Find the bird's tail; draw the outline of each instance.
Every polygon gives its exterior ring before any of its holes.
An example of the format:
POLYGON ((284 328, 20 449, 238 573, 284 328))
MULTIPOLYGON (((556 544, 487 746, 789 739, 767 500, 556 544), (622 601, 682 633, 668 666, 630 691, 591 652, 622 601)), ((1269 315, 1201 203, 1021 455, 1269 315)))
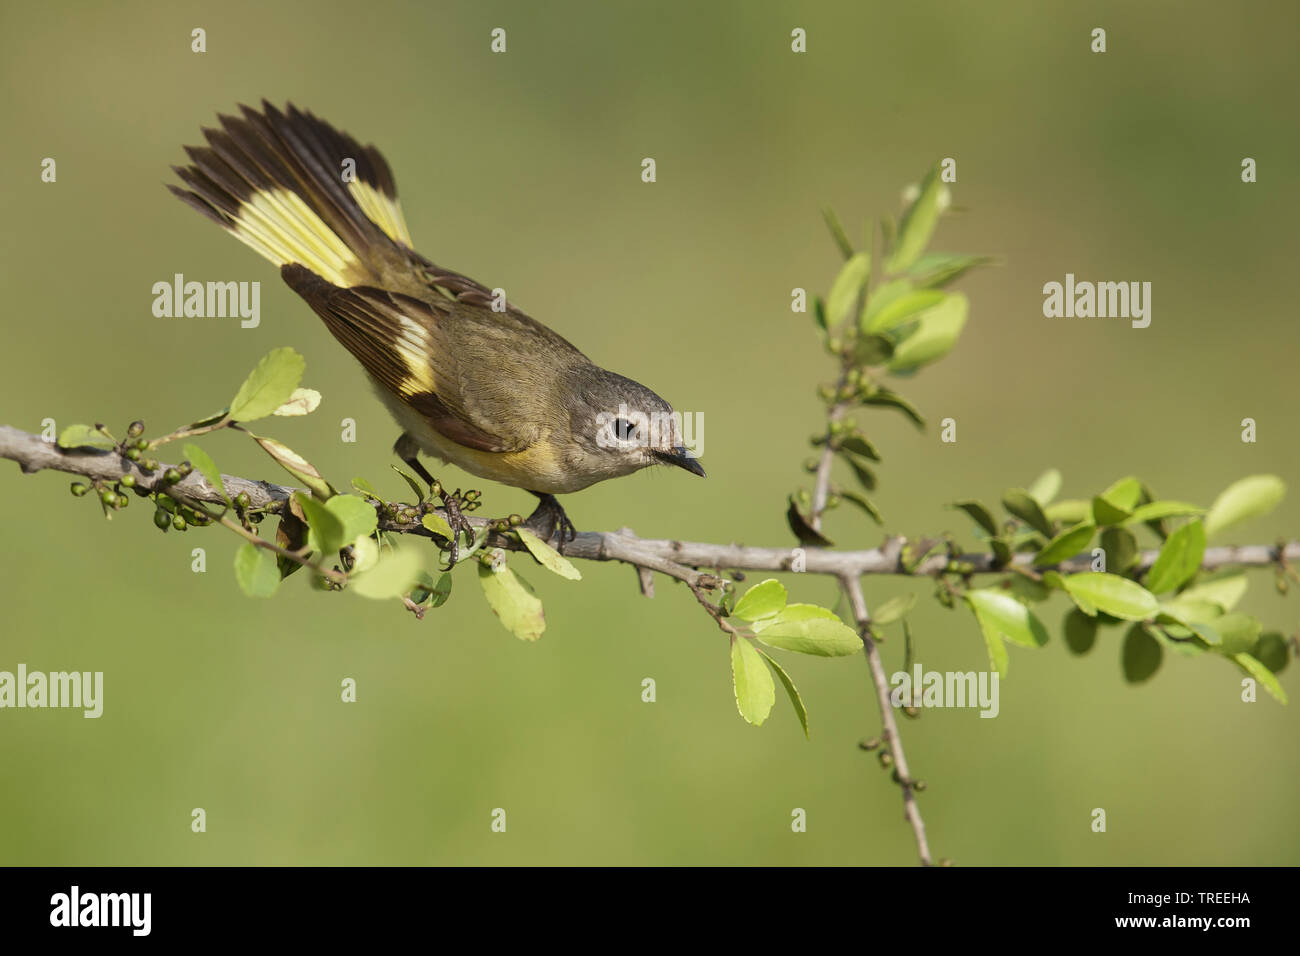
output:
POLYGON ((392 255, 394 243, 412 246, 388 164, 374 146, 363 146, 311 114, 288 105, 283 113, 264 100, 262 112, 240 105, 242 117, 219 116, 221 129, 203 129, 208 146, 185 148, 194 165, 172 167, 187 188, 168 185, 177 197, 213 220, 277 266, 297 262, 333 285, 346 287, 376 282, 386 252, 392 255))

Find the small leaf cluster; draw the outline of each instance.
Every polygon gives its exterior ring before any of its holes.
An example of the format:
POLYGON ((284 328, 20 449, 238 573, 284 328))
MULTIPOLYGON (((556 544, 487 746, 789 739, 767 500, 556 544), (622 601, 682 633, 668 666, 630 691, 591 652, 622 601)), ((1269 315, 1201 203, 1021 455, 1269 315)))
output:
MULTIPOLYGON (((1088 499, 1054 500, 1062 484, 1059 472, 1049 469, 1027 488, 1008 489, 1000 504, 1008 517, 1000 523, 980 501, 964 500, 951 505, 971 518, 997 563, 1008 566, 1008 574, 995 586, 977 589, 958 587, 942 576, 937 594, 947 606, 959 597, 973 613, 986 642, 991 666, 1005 677, 1009 665, 1006 642, 1034 648, 1045 644, 1049 635, 1032 609, 1056 592, 1064 593, 1074 605, 1063 623, 1067 644, 1074 653, 1084 654, 1094 646, 1099 628, 1128 625, 1120 656, 1125 679, 1136 684, 1152 678, 1167 651, 1191 657, 1210 652, 1231 661, 1283 703, 1288 699, 1276 676, 1290 659, 1286 641, 1278 633, 1264 633, 1260 619, 1233 611, 1248 587, 1244 572, 1205 574, 1201 569, 1208 541, 1244 520, 1268 513, 1284 498, 1285 483, 1275 475, 1255 475, 1238 480, 1224 490, 1208 508, 1157 497, 1136 477, 1124 477, 1088 499), (1140 534, 1154 536, 1160 549, 1150 567, 1140 567, 1140 534), (1066 573, 1058 566, 1087 553, 1089 570, 1066 573), (1033 554, 1033 571, 1010 567, 1016 554, 1033 554)), ((970 569, 952 564, 948 573, 968 580, 970 569)), ((1288 569, 1278 566, 1280 587, 1284 588, 1288 569)))

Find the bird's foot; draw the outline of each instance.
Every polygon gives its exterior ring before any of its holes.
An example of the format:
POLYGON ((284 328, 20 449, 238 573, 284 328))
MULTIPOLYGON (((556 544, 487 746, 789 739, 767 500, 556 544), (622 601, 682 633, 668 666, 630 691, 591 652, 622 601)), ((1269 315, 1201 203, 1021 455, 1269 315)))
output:
POLYGON ((531 492, 539 497, 539 504, 523 525, 549 543, 558 531, 560 536, 560 543, 573 540, 577 532, 562 506, 553 495, 531 492))
MULTIPOLYGON (((462 508, 463 499, 458 488, 455 492, 450 492, 443 488, 439 482, 435 481, 431 485, 431 493, 438 497, 442 504, 446 522, 451 530, 450 547, 448 558, 448 570, 457 563, 459 555, 459 538, 464 534, 466 544, 472 546, 474 539, 474 529, 464 514, 462 508)), ((425 502, 426 510, 432 499, 425 502)))

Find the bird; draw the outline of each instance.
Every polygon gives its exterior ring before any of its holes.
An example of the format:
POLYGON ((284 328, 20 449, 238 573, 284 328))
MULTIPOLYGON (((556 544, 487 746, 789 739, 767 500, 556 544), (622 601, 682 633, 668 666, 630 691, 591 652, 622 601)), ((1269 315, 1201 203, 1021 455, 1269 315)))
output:
POLYGON ((648 387, 595 364, 573 344, 483 284, 434 263, 414 250, 389 164, 378 151, 289 102, 282 110, 263 99, 260 110, 240 104, 238 116, 218 114, 218 126, 201 128, 207 145, 184 147, 191 164, 171 166, 182 185, 166 184, 174 195, 279 267, 282 279, 320 316, 329 331, 358 361, 401 431, 393 451, 441 496, 451 530, 452 563, 461 531, 471 543, 473 534, 454 494, 447 493, 418 459, 420 453, 452 463, 475 476, 530 491, 540 502, 524 524, 545 540, 571 541, 577 531, 556 497, 657 464, 674 465, 704 478, 700 460, 683 445, 681 420, 670 404, 648 387))

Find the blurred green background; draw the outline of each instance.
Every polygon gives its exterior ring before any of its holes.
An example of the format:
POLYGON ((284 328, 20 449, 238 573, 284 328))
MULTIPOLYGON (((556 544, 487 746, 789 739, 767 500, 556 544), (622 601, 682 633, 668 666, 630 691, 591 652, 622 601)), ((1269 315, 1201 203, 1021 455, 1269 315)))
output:
MULTIPOLYGON (((1243 542, 1297 533, 1295 369, 1300 340, 1289 276, 1296 256, 1296 9, 1276 4, 1094 4, 1087 11, 1037 3, 464 3, 4 4, 0 48, 5 83, 0 292, 6 305, 0 422, 38 431, 42 422, 146 420, 153 435, 221 407, 263 352, 292 344, 325 400, 317 414, 268 427, 338 483, 363 474, 395 498, 406 491, 388 467, 395 430, 351 359, 264 261, 170 197, 162 185, 204 126, 242 101, 290 99, 382 149, 393 167, 416 246, 435 261, 496 286, 603 364, 648 384, 681 409, 705 412, 705 481, 661 469, 597 486, 566 501, 578 527, 785 547, 784 496, 797 485, 820 410, 812 388, 829 370, 807 316, 790 314, 791 288, 823 295, 839 263, 818 211, 833 203, 856 237, 940 156, 958 159, 957 213, 941 223, 934 249, 999 255, 1003 264, 962 281, 973 311, 957 351, 903 386, 930 419, 957 418, 959 442, 947 446, 886 412, 858 416, 885 456, 877 498, 892 533, 970 532, 945 501, 989 499, 1055 465, 1075 498, 1135 472, 1162 496, 1208 504, 1235 477, 1273 471, 1294 487, 1279 511, 1233 532, 1243 542), (1041 286, 1065 276, 1153 282, 1153 325, 1140 333, 1118 320, 1045 320, 1041 286), (263 282, 261 328, 221 319, 154 319, 150 286, 174 275, 263 282), (1092 27, 1107 28, 1109 53, 1088 52, 1092 27), (1258 184, 1239 182, 1243 156, 1259 161, 1258 184), (489 53, 491 28, 508 30, 508 53, 489 53), (1240 442, 1240 419, 1259 421, 1259 443, 1240 442), (793 27, 808 30, 808 54, 790 53, 793 27), (658 183, 639 181, 644 156, 658 160, 658 183), (207 29, 207 53, 189 52, 192 28, 207 29), (358 421, 356 444, 338 440, 343 417, 358 421), (45 156, 58 160, 56 185, 38 178, 45 156)), ((464 570, 449 605, 419 622, 391 606, 313 591, 297 576, 270 602, 243 598, 229 569, 236 542, 218 532, 159 535, 141 502, 108 523, 56 473, 25 477, 3 464, 0 668, 104 670, 106 712, 0 711, 0 862, 12 864, 910 864, 917 857, 896 788, 855 742, 880 728, 863 661, 784 657, 812 713, 809 743, 784 698, 757 730, 736 715, 725 640, 686 591, 663 580, 648 602, 625 566, 584 565, 581 584, 524 569, 547 605, 548 633, 530 645, 503 631, 464 570), (190 572, 191 548, 207 548, 208 573, 190 572), (791 808, 808 811, 808 833, 790 833, 791 808), (357 679, 358 703, 339 702, 342 678, 357 679), (190 833, 192 807, 207 810, 208 832, 190 833), (658 703, 640 702, 642 678, 657 680, 658 703), (489 831, 494 807, 508 811, 507 834, 489 831)), ((1063 647, 1060 598, 1043 611, 1054 640, 1037 653, 1014 647, 996 721, 970 710, 928 712, 903 728, 934 853, 964 864, 1293 864, 1300 860, 1298 704, 1240 703, 1237 671, 1223 661, 1170 659, 1148 686, 1123 684, 1116 631, 1080 660, 1063 647), (1108 810, 1108 833, 1090 832, 1091 808, 1108 810)), ((912 589, 924 597, 913 619, 922 664, 940 671, 988 666, 975 620, 934 606, 924 582, 868 579, 872 602, 912 589)), ((227 434, 203 442, 225 471, 282 480, 271 462, 227 434)), ((1244 608, 1289 633, 1297 614, 1257 571, 1244 608)), ((875 546, 881 530, 842 510, 830 527, 841 546, 875 546)), ((527 493, 479 482, 492 515, 530 509, 527 493)), ((832 603, 830 581, 786 576, 795 599, 832 603)), ((903 660, 896 639, 884 651, 891 671, 903 660)))

